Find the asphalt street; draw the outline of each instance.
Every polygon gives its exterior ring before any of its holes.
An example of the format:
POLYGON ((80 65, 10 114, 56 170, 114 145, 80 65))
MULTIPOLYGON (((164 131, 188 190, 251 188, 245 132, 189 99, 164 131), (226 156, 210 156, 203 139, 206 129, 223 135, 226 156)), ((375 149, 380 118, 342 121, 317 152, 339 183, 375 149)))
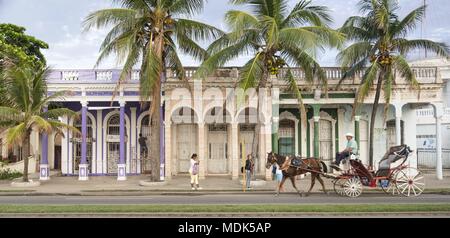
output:
POLYGON ((132 196, 0 196, 0 204, 41 204, 48 205, 93 204, 101 205, 120 204, 216 204, 415 204, 426 203, 430 204, 443 203, 450 203, 450 195, 428 194, 424 194, 419 197, 394 197, 382 194, 364 194, 357 198, 351 198, 341 197, 337 195, 323 195, 315 194, 308 197, 300 197, 295 194, 281 194, 277 197, 271 194, 252 194, 214 194, 166 195, 132 196))

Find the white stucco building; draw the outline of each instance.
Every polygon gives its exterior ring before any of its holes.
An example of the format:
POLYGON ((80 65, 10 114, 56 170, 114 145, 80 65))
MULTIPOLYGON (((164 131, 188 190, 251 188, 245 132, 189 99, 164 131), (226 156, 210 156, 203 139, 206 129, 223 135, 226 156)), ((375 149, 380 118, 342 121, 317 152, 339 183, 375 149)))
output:
MULTIPOLYGON (((187 173, 190 155, 197 152, 201 161, 200 178, 221 174, 237 180, 244 156, 252 153, 254 133, 258 133, 258 148, 256 152, 256 177, 269 178, 271 172, 265 169, 266 154, 272 151, 280 153, 322 158, 328 164, 332 161, 335 153, 345 147, 345 132, 354 133, 360 148, 360 157, 364 163, 368 163, 368 132, 374 92, 370 94, 355 117, 351 116, 355 93, 361 80, 360 76, 344 81, 340 88, 336 87, 343 72, 338 68, 325 68, 328 81, 328 95, 307 83, 301 69, 295 69, 294 74, 303 93, 307 110, 306 121, 302 121, 298 107, 298 102, 288 90, 283 81, 274 76, 268 88, 237 93, 236 83, 238 76, 238 68, 224 68, 217 71, 215 75, 203 80, 192 79, 196 68, 185 68, 190 86, 180 82, 170 71, 164 86, 163 106, 164 110, 164 157, 161 161, 162 177, 167 179, 187 173), (257 113, 258 98, 261 105, 261 111, 257 113)), ((150 134, 148 110, 139 103, 139 73, 135 70, 113 99, 113 94, 120 70, 54 70, 48 80, 49 93, 62 90, 70 90, 64 101, 54 102, 80 113, 80 118, 59 118, 64 122, 79 128, 83 132, 81 136, 75 136, 67 131, 62 135, 48 134, 48 143, 43 142, 38 133, 34 131, 27 153, 35 157, 44 169, 39 172, 49 175, 47 169, 58 170, 65 176, 77 176, 82 180, 92 176, 116 175, 120 178, 149 172, 148 161, 140 156, 139 133, 146 137, 150 134), (41 159, 40 154, 48 155, 41 159)), ((413 62, 414 70, 421 87, 420 97, 399 76, 396 80, 389 112, 384 122, 383 117, 383 104, 380 105, 375 125, 374 150, 375 166, 389 146, 405 144, 416 150, 418 134, 422 135, 417 124, 436 128, 436 121, 445 120, 444 107, 449 104, 443 100, 448 90, 444 83, 450 77, 448 61, 431 62, 413 62), (428 106, 436 111, 438 116, 426 118, 428 124, 423 121, 418 109, 423 110, 428 106)), ((5 159, 18 154, 15 148, 6 146, 3 132, 0 136, 2 142, 1 155, 5 159)), ((438 151, 443 135, 435 132, 438 151)), ((414 167, 417 163, 417 158, 412 157, 409 161, 414 167)))

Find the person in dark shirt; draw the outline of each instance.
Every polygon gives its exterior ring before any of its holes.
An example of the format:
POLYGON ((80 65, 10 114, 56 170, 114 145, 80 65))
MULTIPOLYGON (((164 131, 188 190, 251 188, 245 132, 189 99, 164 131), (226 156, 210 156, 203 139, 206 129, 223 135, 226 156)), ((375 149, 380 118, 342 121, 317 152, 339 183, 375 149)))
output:
POLYGON ((141 157, 142 155, 145 159, 148 155, 147 140, 147 138, 142 136, 142 132, 141 134, 140 132, 138 141, 139 143, 140 147, 140 151, 141 157))
POLYGON ((245 163, 246 181, 246 185, 247 189, 251 189, 251 178, 253 173, 254 163, 251 155, 250 153, 247 157, 246 163, 245 163))

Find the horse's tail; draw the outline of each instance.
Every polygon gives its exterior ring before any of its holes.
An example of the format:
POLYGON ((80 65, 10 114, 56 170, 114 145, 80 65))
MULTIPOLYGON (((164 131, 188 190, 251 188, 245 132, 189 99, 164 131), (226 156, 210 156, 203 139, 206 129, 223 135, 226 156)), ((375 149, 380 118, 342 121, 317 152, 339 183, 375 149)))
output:
POLYGON ((320 161, 320 163, 322 166, 323 172, 326 173, 328 172, 327 165, 322 161, 320 161))

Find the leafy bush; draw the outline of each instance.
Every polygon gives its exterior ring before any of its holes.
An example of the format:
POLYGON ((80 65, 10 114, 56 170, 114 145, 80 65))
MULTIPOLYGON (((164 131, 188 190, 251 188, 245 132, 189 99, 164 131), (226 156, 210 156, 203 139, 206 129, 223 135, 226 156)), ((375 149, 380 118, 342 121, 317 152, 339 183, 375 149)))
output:
POLYGON ((0 180, 11 180, 17 178, 22 177, 23 174, 21 172, 13 171, 8 168, 4 169, 2 167, 4 166, 0 165, 0 180))

